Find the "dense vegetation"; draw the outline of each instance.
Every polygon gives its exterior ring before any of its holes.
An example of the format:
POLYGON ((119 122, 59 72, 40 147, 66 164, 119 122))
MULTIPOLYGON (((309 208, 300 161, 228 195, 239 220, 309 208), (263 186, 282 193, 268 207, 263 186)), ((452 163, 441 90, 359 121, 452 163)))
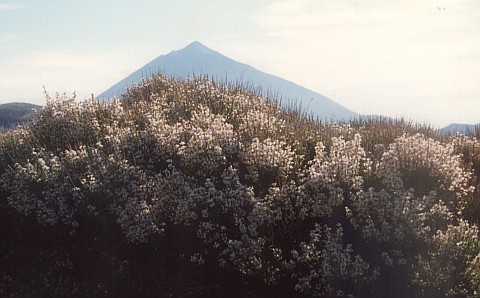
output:
POLYGON ((240 86, 216 84, 206 80, 178 81, 157 76, 128 91, 122 100, 80 102, 65 96, 50 97, 31 125, 6 132, 0 136, 0 297, 446 297, 478 297, 480 293, 479 187, 480 145, 475 136, 438 137, 429 127, 418 127, 400 120, 364 119, 345 124, 319 123, 294 110, 279 110, 275 102, 262 99, 240 86))

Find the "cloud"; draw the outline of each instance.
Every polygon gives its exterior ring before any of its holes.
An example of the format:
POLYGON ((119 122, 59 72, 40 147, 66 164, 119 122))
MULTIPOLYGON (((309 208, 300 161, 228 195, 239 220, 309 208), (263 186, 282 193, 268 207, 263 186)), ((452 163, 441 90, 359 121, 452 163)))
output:
POLYGON ((96 49, 91 51, 79 51, 64 49, 60 49, 40 51, 34 51, 24 54, 20 54, 14 59, 2 62, 2 67, 0 71, 0 87, 3 96, 0 101, 5 102, 19 100, 29 100, 33 102, 43 104, 43 85, 51 94, 56 92, 72 94, 75 90, 79 98, 89 98, 91 93, 97 94, 103 91, 133 71, 145 62, 138 54, 138 49, 132 46, 126 46, 108 50, 100 51, 96 49))
POLYGON ((23 9, 24 7, 24 5, 22 3, 18 2, 8 2, 6 3, 0 3, 0 12, 7 11, 23 9))
MULTIPOLYGON (((480 7, 468 0, 384 1, 357 1, 351 0, 337 1, 287 0, 270 4, 252 17, 266 35, 265 43, 274 48, 265 57, 271 67, 267 71, 292 80, 322 93, 360 113, 407 113, 421 119, 427 114, 448 112, 443 105, 436 105, 434 101, 456 100, 460 103, 471 102, 470 96, 480 97, 480 88, 477 83, 480 76, 480 27, 476 26, 480 18, 480 7), (430 111, 421 110, 429 107, 430 111)), ((253 50, 243 49, 245 56, 259 56, 258 46, 253 50)), ((480 110, 480 103, 473 103, 466 112, 471 113, 472 109, 480 110)))
POLYGON ((132 46, 127 45, 122 47, 117 47, 113 49, 103 50, 92 50, 92 51, 65 49, 60 48, 52 50, 32 51, 15 59, 16 63, 25 67, 32 68, 42 69, 46 72, 58 71, 77 72, 89 72, 98 75, 110 75, 124 72, 136 67, 141 63, 146 62, 137 57, 138 51, 132 46))

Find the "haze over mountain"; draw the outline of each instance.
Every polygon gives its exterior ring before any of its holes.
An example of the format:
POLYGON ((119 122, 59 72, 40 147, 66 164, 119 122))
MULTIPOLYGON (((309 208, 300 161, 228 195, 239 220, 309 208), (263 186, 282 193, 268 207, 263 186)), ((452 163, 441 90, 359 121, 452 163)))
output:
POLYGON ((115 96, 120 97, 126 88, 159 71, 177 78, 190 78, 201 75, 207 75, 217 81, 241 82, 261 88, 263 95, 270 95, 275 98, 281 98, 284 106, 292 104, 301 105, 308 113, 322 120, 349 120, 360 115, 322 95, 292 82, 270 74, 265 73, 245 64, 236 61, 208 48, 199 42, 193 42, 184 48, 158 57, 102 93, 97 97, 107 100, 115 96))
MULTIPOLYGON (((290 81, 281 78, 258 70, 248 65, 238 62, 211 49, 198 42, 193 42, 184 48, 158 57, 134 72, 101 94, 96 98, 108 100, 114 96, 120 97, 127 87, 140 82, 144 78, 161 71, 168 76, 179 78, 190 78, 201 75, 206 75, 218 81, 240 82, 262 89, 264 95, 270 95, 275 98, 281 97, 284 105, 292 104, 292 100, 306 109, 308 113, 324 121, 337 120, 348 120, 362 116, 324 96, 290 81)), ((18 124, 28 122, 33 115, 32 108, 42 108, 36 105, 12 103, 0 105, 0 127, 9 128, 18 124)), ((458 124, 454 123, 438 130, 440 134, 474 132, 478 126, 467 124, 458 124)))

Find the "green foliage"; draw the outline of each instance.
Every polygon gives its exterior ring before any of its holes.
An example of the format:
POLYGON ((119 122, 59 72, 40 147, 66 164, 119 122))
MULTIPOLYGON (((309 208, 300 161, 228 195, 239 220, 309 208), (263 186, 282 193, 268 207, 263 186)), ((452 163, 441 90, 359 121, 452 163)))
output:
POLYGON ((199 297, 349 297, 475 297, 479 294, 480 274, 479 266, 480 246, 478 227, 480 210, 477 173, 480 169, 480 147, 475 136, 438 137, 432 129, 403 121, 377 118, 358 120, 348 124, 318 122, 308 118, 299 110, 281 110, 275 101, 261 98, 241 86, 220 85, 201 78, 190 81, 167 80, 162 76, 155 76, 128 90, 122 100, 81 102, 63 95, 47 99, 46 105, 31 125, 3 133, 0 139, 0 295, 15 297, 199 297))

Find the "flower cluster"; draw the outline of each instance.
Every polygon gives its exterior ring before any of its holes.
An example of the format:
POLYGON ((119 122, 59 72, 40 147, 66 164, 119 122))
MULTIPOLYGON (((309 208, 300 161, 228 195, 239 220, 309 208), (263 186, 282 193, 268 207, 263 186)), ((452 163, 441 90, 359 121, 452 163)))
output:
POLYGON ((374 130, 336 123, 323 124, 301 118, 299 113, 281 111, 277 105, 237 86, 218 85, 205 79, 178 81, 156 76, 128 90, 123 99, 106 102, 88 101, 81 103, 64 95, 50 100, 32 125, 2 134, 0 141, 0 206, 27 216, 34 215, 39 223, 50 226, 63 224, 74 230, 83 225, 86 218, 104 218, 116 224, 130 245, 174 242, 175 237, 183 238, 178 254, 200 267, 217 267, 269 287, 291 284, 291 290, 306 296, 353 295, 360 285, 365 288, 362 293, 375 293, 375 282, 395 270, 404 274, 405 288, 418 289, 418 293, 472 296, 478 291, 480 242, 477 225, 462 216, 475 205, 475 155, 464 153, 475 152, 476 141, 457 137, 450 141, 435 140, 420 134, 404 134, 385 144, 379 142, 374 130))

